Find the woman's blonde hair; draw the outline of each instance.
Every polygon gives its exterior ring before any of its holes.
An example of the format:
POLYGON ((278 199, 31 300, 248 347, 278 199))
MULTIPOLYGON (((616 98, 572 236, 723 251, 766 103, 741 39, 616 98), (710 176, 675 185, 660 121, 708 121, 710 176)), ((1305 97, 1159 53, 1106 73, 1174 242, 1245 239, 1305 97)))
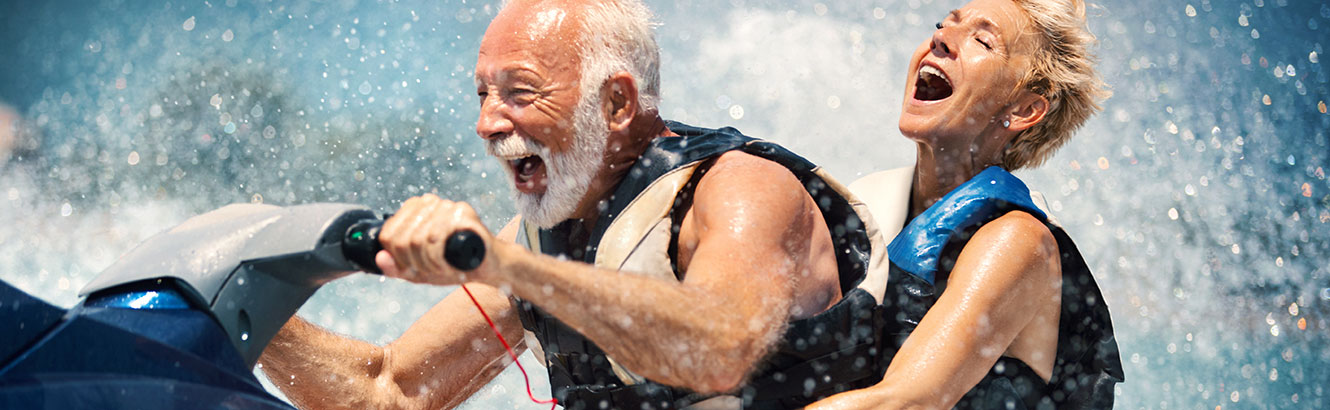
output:
POLYGON ((1090 116, 1101 109, 1099 101, 1111 95, 1094 68, 1095 59, 1089 48, 1097 41, 1086 25, 1086 8, 1083 0, 1015 0, 1016 4, 1025 11, 1040 43, 1036 48, 1030 61, 1032 66, 1023 83, 1027 89, 1045 97, 1049 104, 1048 111, 1041 122, 1017 135, 1003 154, 1003 166, 1010 170, 1039 165, 1051 157, 1090 116))

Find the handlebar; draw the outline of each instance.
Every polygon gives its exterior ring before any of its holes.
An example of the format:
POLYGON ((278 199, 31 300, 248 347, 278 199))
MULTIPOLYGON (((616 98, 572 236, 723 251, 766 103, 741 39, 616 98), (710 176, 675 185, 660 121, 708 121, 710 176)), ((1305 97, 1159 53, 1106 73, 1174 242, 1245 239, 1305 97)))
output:
MULTIPOLYGON (((384 249, 378 239, 384 219, 365 219, 352 224, 347 230, 342 245, 344 256, 354 265, 366 273, 382 274, 375 261, 377 253, 384 249)), ((484 242, 474 231, 467 229, 452 233, 444 243, 444 259, 451 266, 462 271, 470 271, 482 264, 486 250, 484 242)))

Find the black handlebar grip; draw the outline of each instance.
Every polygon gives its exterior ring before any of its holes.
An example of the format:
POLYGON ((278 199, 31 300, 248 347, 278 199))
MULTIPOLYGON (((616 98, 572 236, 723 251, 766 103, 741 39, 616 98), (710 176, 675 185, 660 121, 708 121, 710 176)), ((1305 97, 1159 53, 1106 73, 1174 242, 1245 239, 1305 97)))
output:
POLYGON ((467 271, 473 270, 482 263, 486 252, 484 240, 472 230, 461 230, 451 234, 445 242, 444 253, 444 258, 447 263, 458 270, 467 271))
POLYGON ((365 219, 352 224, 348 229, 342 244, 343 254, 352 265, 364 272, 375 274, 382 274, 375 261, 377 253, 384 249, 378 239, 381 227, 384 222, 384 219, 365 219))
MULTIPOLYGON (((384 249, 378 239, 384 219, 366 219, 353 224, 348 229, 342 244, 343 254, 352 265, 367 273, 382 274, 375 261, 377 253, 384 249)), ((473 270, 483 262, 486 250, 484 241, 472 230, 460 230, 449 236, 444 245, 444 259, 450 266, 463 271, 473 270)))

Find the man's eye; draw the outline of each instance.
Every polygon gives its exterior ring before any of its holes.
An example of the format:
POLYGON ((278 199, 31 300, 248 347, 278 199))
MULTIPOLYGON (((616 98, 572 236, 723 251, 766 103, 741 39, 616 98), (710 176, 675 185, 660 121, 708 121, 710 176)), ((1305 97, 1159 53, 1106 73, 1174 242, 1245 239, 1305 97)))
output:
POLYGON ((942 22, 936 22, 935 25, 936 29, 942 29, 943 27, 942 22))
POLYGON ((987 49, 992 50, 993 48, 990 43, 982 39, 976 39, 976 41, 977 41, 987 49))

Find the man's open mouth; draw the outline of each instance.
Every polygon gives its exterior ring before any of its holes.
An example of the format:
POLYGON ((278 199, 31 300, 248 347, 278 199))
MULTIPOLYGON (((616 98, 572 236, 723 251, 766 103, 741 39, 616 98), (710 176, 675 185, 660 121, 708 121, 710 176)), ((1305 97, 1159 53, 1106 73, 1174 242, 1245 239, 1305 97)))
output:
POLYGON ((935 101, 944 99, 950 96, 953 90, 950 81, 942 71, 935 67, 930 65, 921 65, 919 69, 915 85, 915 93, 914 98, 923 101, 935 101))
POLYGON ((523 184, 529 184, 534 182, 535 178, 544 171, 545 165, 543 161, 539 156, 532 155, 524 157, 510 160, 507 161, 514 171, 516 182, 523 184))

